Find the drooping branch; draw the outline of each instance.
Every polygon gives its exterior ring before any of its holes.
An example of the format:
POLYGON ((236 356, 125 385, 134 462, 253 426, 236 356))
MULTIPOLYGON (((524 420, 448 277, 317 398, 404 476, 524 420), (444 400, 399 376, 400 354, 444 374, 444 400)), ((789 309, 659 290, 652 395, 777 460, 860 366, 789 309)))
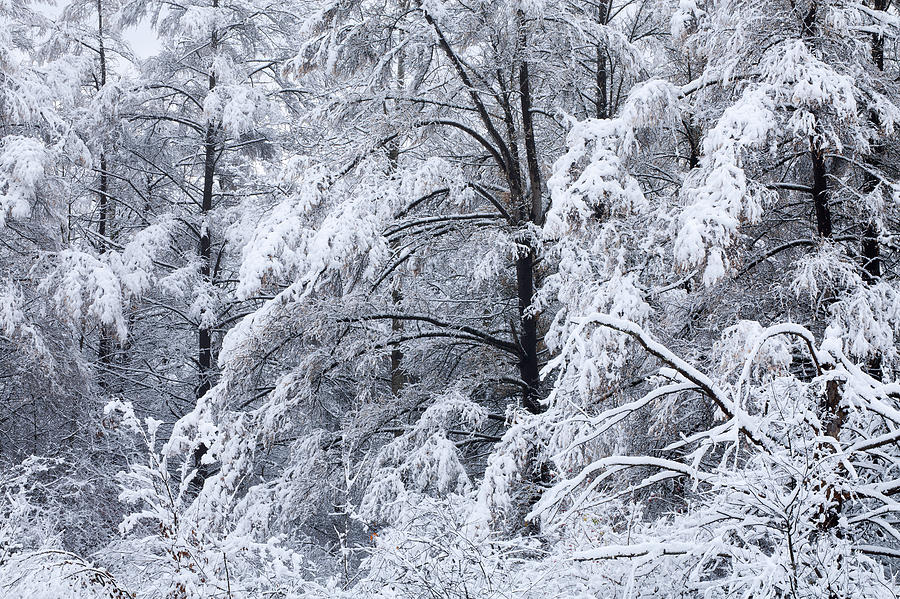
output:
POLYGON ((504 172, 509 172, 512 160, 508 147, 493 122, 473 83, 468 75, 462 62, 453 50, 441 29, 428 11, 422 8, 425 19, 435 32, 441 49, 450 61, 463 84, 466 88, 484 126, 497 147, 500 158, 500 164, 504 172))
POLYGON ((466 325, 449 323, 427 315, 396 313, 392 314, 374 314, 342 319, 338 322, 362 322, 372 320, 397 320, 417 322, 423 322, 448 331, 457 331, 491 346, 518 356, 519 349, 516 344, 506 341, 488 333, 466 325))

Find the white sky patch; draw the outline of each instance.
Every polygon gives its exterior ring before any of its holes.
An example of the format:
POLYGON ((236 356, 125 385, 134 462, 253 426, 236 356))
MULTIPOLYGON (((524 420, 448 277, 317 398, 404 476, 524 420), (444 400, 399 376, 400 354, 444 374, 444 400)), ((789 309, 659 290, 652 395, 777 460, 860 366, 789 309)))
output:
POLYGON ((145 21, 135 26, 128 28, 124 31, 123 37, 132 49, 136 57, 142 60, 157 55, 161 50, 161 44, 158 36, 149 23, 145 21))
MULTIPOLYGON (((135 25, 124 29, 122 37, 130 47, 137 58, 143 60, 156 55, 161 51, 161 45, 158 35, 153 29, 149 21, 147 20, 135 25)), ((52 2, 47 3, 42 2, 34 4, 35 11, 51 19, 58 19, 66 5, 62 2, 58 3, 52 2)))

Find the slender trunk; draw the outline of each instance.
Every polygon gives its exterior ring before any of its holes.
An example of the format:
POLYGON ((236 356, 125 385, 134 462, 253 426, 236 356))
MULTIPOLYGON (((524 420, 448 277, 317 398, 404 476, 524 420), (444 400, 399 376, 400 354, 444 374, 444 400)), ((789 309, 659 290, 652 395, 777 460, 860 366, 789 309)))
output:
MULTIPOLYGON (((523 406, 530 412, 536 414, 544 411, 540 403, 539 382, 539 372, 537 356, 537 323, 532 311, 534 291, 534 250, 527 234, 523 229, 517 239, 519 245, 516 263, 516 282, 520 327, 518 343, 519 347, 519 366, 520 376, 525 385, 523 392, 523 406)), ((532 213, 531 201, 526 199, 522 188, 519 161, 518 146, 515 140, 515 129, 510 110, 506 110, 507 116, 507 129, 510 136, 510 154, 512 158, 508 178, 511 202, 517 208, 516 215, 517 223, 522 226, 531 221, 532 213)))
MULTIPOLYGON (((216 155, 215 130, 214 124, 210 123, 207 127, 205 142, 205 154, 203 191, 201 207, 201 224, 199 244, 200 268, 201 279, 207 285, 211 284, 211 235, 209 223, 209 214, 212 210, 213 188, 216 155)), ((199 382, 196 395, 199 400, 211 387, 212 361, 212 332, 208 323, 208 319, 204 318, 199 325, 198 338, 198 350, 199 382)))
MULTIPOLYGON (((607 53, 606 49, 602 44, 598 43, 595 48, 596 70, 595 80, 596 94, 595 104, 596 118, 601 119, 609 118, 610 115, 608 97, 608 80, 607 53)), ((598 22, 602 27, 608 23, 611 0, 604 0, 597 6, 598 14, 598 22)))
MULTIPOLYGON (((682 119, 682 124, 684 129, 689 151, 688 158, 688 165, 690 169, 698 168, 701 154, 700 141, 702 136, 698 127, 693 124, 694 120, 694 114, 688 113, 682 119)), ((687 74, 688 80, 693 80, 694 75, 692 71, 690 61, 687 64, 687 74)))
MULTIPOLYGON (((503 172, 508 183, 511 206, 516 214, 516 224, 523 226, 531 220, 531 200, 524 197, 518 151, 516 146, 517 134, 509 100, 510 95, 506 85, 506 75, 498 69, 497 80, 502 92, 497 97, 503 110, 507 133, 505 140, 496 127, 493 118, 482 101, 477 90, 466 71, 466 67, 453 51, 437 23, 428 11, 424 10, 423 15, 427 23, 434 29, 439 47, 446 54, 462 83, 467 89, 474 108, 496 149, 494 153, 498 166, 503 172)), ((534 413, 541 411, 538 389, 537 345, 536 324, 531 312, 534 290, 534 251, 526 234, 523 230, 517 241, 525 247, 516 260, 516 280, 519 314, 521 326, 519 361, 519 370, 526 387, 523 396, 523 406, 534 413)))
MULTIPOLYGON (((409 381, 408 375, 403 369, 403 363, 404 355, 401 345, 395 345, 391 351, 390 362, 391 395, 397 397, 409 381)), ((390 144, 388 151, 389 166, 392 173, 397 173, 400 152, 399 139, 395 137, 390 144)), ((402 281, 398 272, 392 281, 391 299, 398 312, 403 299, 402 281)), ((402 49, 398 53, 397 59, 396 82, 398 92, 402 92, 405 85, 405 66, 404 55, 402 49)), ((394 318, 391 323, 392 334, 399 339, 404 329, 404 324, 402 319, 394 318)), ((399 7, 402 14, 408 8, 406 0, 401 0, 399 7)), ((392 250, 397 251, 399 242, 392 242, 392 250)))
MULTIPOLYGON (((880 280, 882 272, 879 241, 877 224, 871 219, 867 224, 863 234, 861 245, 864 277, 868 284, 875 284, 880 280)), ((871 376, 881 381, 883 374, 881 353, 877 353, 869 359, 866 370, 871 376)))
POLYGON ((519 314, 521 322, 521 335, 519 340, 521 356, 519 362, 520 375, 526 386, 523 397, 523 405, 530 413, 537 414, 543 412, 543 407, 540 402, 539 386, 540 382, 537 352, 537 322, 531 311, 533 300, 534 283, 533 279, 534 259, 533 250, 529 247, 516 261, 516 267, 519 314))
MULTIPOLYGON (((833 229, 831 212, 828 203, 828 186, 824 152, 819 140, 813 140, 811 152, 813 183, 812 181, 812 193, 816 219, 817 232, 820 237, 827 239, 831 237, 833 229)), ((817 22, 818 7, 817 0, 812 0, 807 13, 804 18, 801 30, 801 38, 809 44, 817 34, 817 22)))
MULTIPOLYGON (((812 193, 816 219, 817 231, 819 236, 826 239, 832 237, 832 218, 828 201, 828 186, 824 152, 820 142, 813 139, 811 153, 813 182, 812 183, 812 193)), ((818 7, 817 0, 812 0, 803 21, 800 35, 805 42, 810 43, 817 33, 817 19, 818 7)))
MULTIPOLYGON (((873 41, 872 52, 872 58, 876 66, 880 71, 884 71, 884 37, 882 33, 877 32, 872 34, 873 41)), ((887 9, 888 0, 874 0, 872 7, 874 11, 883 12, 887 9)))
MULTIPOLYGON (((200 272, 202 284, 209 288, 212 284, 212 245, 210 225, 210 214, 213 208, 213 192, 217 151, 217 125, 212 121, 208 121, 204 138, 204 163, 201 205, 201 221, 198 252, 200 260, 200 272)), ((196 388, 196 399, 201 399, 211 388, 213 369, 212 340, 212 331, 208 316, 201 314, 201 320, 198 324, 198 384, 196 388)), ((209 449, 205 443, 200 443, 194 450, 192 458, 196 472, 189 485, 195 493, 199 493, 205 482, 213 473, 212 465, 202 462, 209 449)), ((211 59, 215 58, 218 42, 218 32, 214 29, 210 38, 211 59)), ((208 79, 208 89, 211 93, 216 87, 216 76, 211 72, 208 79)), ((213 0, 212 9, 218 8, 218 0, 213 0)))
POLYGON ((813 179, 812 192, 816 218, 817 229, 818 235, 824 238, 830 238, 832 235, 832 218, 828 202, 828 193, 827 174, 825 163, 824 152, 820 149, 814 149, 811 153, 813 168, 813 179))
MULTIPOLYGON (((880 280, 882 273, 882 262, 880 254, 879 235, 878 226, 873 216, 869 216, 863 232, 860 251, 862 256, 864 277, 870 285, 880 280)), ((884 69, 884 35, 877 32, 872 34, 871 57, 874 65, 881 73, 884 69)), ((869 361, 867 365, 867 373, 879 380, 883 377, 881 355, 876 354, 869 361)), ((879 179, 867 171, 863 173, 863 192, 867 194, 874 192, 879 184, 879 179)), ((880 143, 874 143, 870 152, 865 158, 865 163, 871 167, 876 166, 878 156, 882 153, 883 149, 880 143)), ((872 8, 876 11, 884 11, 887 7, 887 0, 874 0, 872 8)), ((875 111, 870 111, 869 120, 877 129, 880 125, 879 118, 875 111)))
MULTIPOLYGON (((543 215, 540 172, 538 163, 531 106, 530 79, 527 60, 522 56, 518 66, 518 81, 530 192, 530 198, 526 199, 523 188, 515 130, 515 125, 510 109, 505 110, 510 141, 510 151, 514 164, 510 165, 510 180, 511 197, 518 208, 517 217, 521 226, 529 222, 540 225, 543 215)), ((521 246, 516 262, 516 275, 518 306, 521 330, 519 339, 520 353, 519 364, 520 376, 525 385, 523 396, 523 407, 535 415, 543 411, 539 389, 540 380, 537 353, 537 321, 532 311, 535 288, 534 279, 534 248, 525 233, 520 238, 521 246)), ((527 41, 520 12, 519 27, 519 53, 525 52, 527 41)))
MULTIPOLYGON (((107 251, 108 247, 107 239, 112 236, 112 225, 113 215, 112 206, 109 200, 109 183, 107 159, 105 151, 101 146, 98 191, 99 222, 98 226, 99 240, 98 249, 101 254, 107 251)), ((107 70, 104 35, 103 7, 102 0, 96 0, 98 42, 97 47, 99 62, 99 76, 98 91, 107 83, 107 70)), ((99 335, 98 346, 98 359, 102 365, 107 366, 112 363, 115 341, 110 327, 101 324, 99 335)), ((100 378, 101 385, 106 385, 105 375, 100 378)))
POLYGON ((842 427, 847 414, 840 405, 841 399, 840 383, 836 380, 829 380, 826 384, 825 396, 821 406, 824 415, 825 427, 825 432, 835 440, 839 440, 842 427))
MULTIPOLYGON (((397 397, 409 381, 406 373, 402 367, 404 353, 397 345, 391 352, 390 374, 391 382, 391 392, 394 397, 397 397)), ((403 295, 399 285, 395 284, 391 293, 392 301, 397 307, 402 301, 403 295)), ((398 337, 402 335, 403 327, 402 319, 392 319, 392 333, 398 337)))
MULTIPOLYGON (((217 149, 216 136, 217 127, 213 121, 207 124, 204 142, 204 163, 203 186, 201 205, 201 224, 199 244, 200 272, 202 281, 208 286, 212 284, 211 275, 211 245, 210 216, 213 206, 213 190, 217 149)), ((212 366, 212 332, 208 318, 203 318, 199 324, 198 337, 198 384, 196 393, 198 400, 211 388, 212 366)), ((214 29, 211 36, 211 56, 215 56, 218 43, 218 35, 214 29)), ((216 87, 215 74, 209 74, 208 88, 211 93, 216 87)), ((218 1, 214 0, 212 6, 215 10, 218 6, 218 1)))
POLYGON ((595 102, 596 118, 603 119, 609 118, 607 79, 608 78, 605 51, 599 44, 596 49, 596 60, 597 64, 596 69, 596 98, 595 102))
MULTIPOLYGON (((871 217, 864 230, 861 246, 861 250, 865 275, 868 282, 872 283, 880 279, 882 266, 878 239, 879 233, 877 224, 871 217)), ((880 72, 884 70, 884 35, 877 32, 872 34, 872 42, 871 55, 873 63, 880 72)), ((867 193, 874 192, 879 183, 878 179, 867 171, 864 175, 864 185, 863 190, 867 193)), ((881 144, 874 144, 869 154, 866 158, 866 163, 872 166, 877 162, 876 157, 882 152, 881 144)), ((874 11, 884 12, 887 5, 887 0, 874 0, 872 7, 874 11)), ((875 127, 880 125, 877 113, 870 112, 870 120, 875 127)))
POLYGON ((877 226, 874 222, 870 221, 866 226, 863 234, 861 246, 863 261, 863 266, 866 280, 870 283, 877 282, 881 276, 881 267, 880 248, 878 238, 878 231, 877 226))
MULTIPOLYGON (((539 227, 543 224, 543 213, 541 176, 537 154, 532 107, 530 84, 529 67, 526 59, 522 59, 519 66, 519 90, 526 158, 526 164, 528 172, 531 202, 531 210, 530 221, 539 227)), ((524 49, 526 43, 524 29, 522 29, 521 44, 524 49)))
POLYGON ((699 166, 700 158, 700 134, 695 126, 691 124, 689 120, 685 119, 683 123, 689 147, 688 163, 689 169, 694 169, 699 166))
MULTIPOLYGON (((107 238, 111 235, 111 219, 112 210, 108 199, 109 193, 109 181, 107 171, 106 155, 101 150, 100 159, 100 169, 98 190, 99 214, 98 232, 99 236, 99 250, 101 254, 108 250, 107 238)), ((101 324, 99 335, 98 359, 102 365, 107 366, 112 363, 115 341, 110 327, 101 324)), ((101 384, 105 385, 105 377, 101 377, 101 384)))
MULTIPOLYGON (((402 390, 409 382, 407 373, 403 369, 403 350, 399 345, 395 345, 391 351, 390 362, 391 393, 395 397, 399 395, 402 390)), ((391 288, 391 300, 399 313, 403 298, 403 293, 399 274, 396 274, 391 288)), ((389 149, 388 156, 392 171, 396 170, 399 157, 399 147, 394 143, 389 149)), ((403 319, 393 318, 391 324, 392 334, 399 338, 402 334, 404 328, 403 319)), ((392 251, 397 251, 399 242, 392 240, 392 251)))
POLYGON ((104 36, 104 27, 102 5, 102 0, 96 0, 96 7, 98 18, 98 51, 100 66, 100 85, 101 87, 105 85, 107 80, 107 73, 104 36))
POLYGON ((99 249, 101 253, 107 251, 108 247, 107 240, 111 235, 111 229, 112 229, 110 204, 108 200, 109 196, 109 184, 107 159, 105 152, 101 151, 100 158, 100 166, 98 192, 99 214, 98 232, 100 236, 99 245, 99 249))
MULTIPOLYGON (((826 434, 839 442, 842 427, 847 416, 846 410, 841 406, 842 393, 839 380, 830 380, 826 382, 825 394, 820 405, 820 409, 826 434)), ((821 526, 823 530, 829 530, 835 528, 839 522, 844 497, 841 491, 830 485, 826 489, 826 496, 832 503, 825 512, 821 526)), ((822 450, 826 452, 834 451, 833 446, 822 444, 822 450)))
POLYGON ((510 86, 514 85, 506 80, 506 76, 502 70, 497 69, 497 78, 501 93, 501 104, 508 143, 507 181, 510 188, 510 199, 520 225, 529 221, 531 212, 530 201, 524 197, 517 129, 511 98, 513 91, 510 86))

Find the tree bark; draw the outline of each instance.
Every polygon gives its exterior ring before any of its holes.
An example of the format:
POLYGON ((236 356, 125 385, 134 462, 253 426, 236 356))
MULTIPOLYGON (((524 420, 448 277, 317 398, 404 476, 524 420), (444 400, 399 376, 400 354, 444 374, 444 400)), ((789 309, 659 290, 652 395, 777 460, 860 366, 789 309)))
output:
POLYGON ((538 414, 544 412, 539 391, 540 378, 537 351, 537 321, 531 311, 533 301, 534 285, 533 275, 534 261, 533 249, 529 246, 517 260, 516 266, 519 314, 521 325, 521 335, 519 341, 521 354, 519 362, 520 375, 526 386, 523 395, 523 405, 531 414, 538 414))
MULTIPOLYGON (((98 231, 100 240, 98 248, 101 254, 106 252, 108 248, 107 237, 111 236, 112 224, 112 207, 108 199, 109 195, 109 181, 107 167, 106 155, 101 150, 99 181, 98 190, 99 216, 98 231)), ((103 366, 107 366, 112 363, 115 345, 114 334, 109 326, 101 324, 100 328, 98 346, 98 359, 103 366)), ((101 375, 100 380, 102 385, 106 385, 106 377, 101 375)))
MULTIPOLYGON (((839 380, 827 380, 824 396, 820 408, 825 427, 825 433, 837 441, 839 441, 842 427, 847 415, 845 410, 840 406, 842 396, 839 380)), ((844 497, 841 492, 830 486, 826 488, 826 497, 833 502, 825 512, 822 525, 823 530, 829 530, 835 528, 839 522, 844 497)), ((822 451, 833 452, 832 446, 823 446, 822 451)))
MULTIPOLYGON (((407 373, 403 369, 403 362, 404 354, 401 344, 395 344, 392 349, 390 359, 390 370, 391 392, 392 396, 397 397, 409 381, 407 373)), ((397 173, 400 152, 399 141, 396 136, 390 143, 388 151, 389 166, 392 173, 397 173)), ((398 53, 397 59, 396 82, 398 92, 402 92, 405 82, 405 63, 402 48, 398 53)), ((403 297, 403 291, 401 286, 400 275, 396 274, 392 283, 391 294, 392 303, 399 310, 403 297)), ((393 318, 391 324, 392 334, 398 338, 402 337, 404 326, 403 319, 393 318)), ((399 7, 402 14, 408 8, 406 0, 401 0, 399 7)), ((396 251, 398 247, 396 242, 392 242, 392 250, 396 251)))
MULTIPOLYGON (((598 43, 595 49, 596 71, 595 77, 596 97, 595 102, 596 118, 601 119, 605 119, 610 117, 609 103, 608 98, 608 76, 607 55, 606 49, 602 44, 598 43)), ((608 23, 611 0, 602 0, 597 8, 598 12, 598 22, 602 27, 608 23)))
MULTIPOLYGON (((98 228, 99 238, 98 249, 101 254, 108 250, 107 239, 112 236, 113 220, 113 208, 109 196, 110 189, 109 182, 107 158, 101 141, 99 177, 98 186, 98 203, 99 219, 98 228)), ((96 0, 98 42, 97 49, 99 61, 99 81, 97 85, 98 92, 105 86, 107 79, 107 67, 104 37, 105 38, 102 0, 96 0)), ((112 362, 115 344, 114 335, 109 326, 101 325, 99 333, 98 348, 98 360, 104 366, 109 366, 112 362)), ((106 386, 106 376, 100 376, 101 385, 106 386)))
MULTIPOLYGON (((204 159, 203 184, 201 202, 201 221, 198 248, 200 267, 201 283, 206 286, 207 293, 212 285, 212 243, 210 225, 210 214, 213 208, 215 169, 218 151, 216 123, 211 120, 207 124, 204 139, 204 159)), ((196 397, 199 401, 211 388, 213 371, 212 328, 208 323, 208 317, 201 314, 201 320, 198 324, 198 384, 196 388, 196 397)), ((196 473, 190 482, 193 492, 199 494, 205 482, 214 472, 212 465, 203 463, 203 458, 210 448, 204 443, 200 443, 193 452, 192 460, 196 473)), ((210 39, 211 61, 214 59, 218 44, 218 32, 213 28, 210 39)), ((211 93, 216 88, 216 77, 211 69, 208 79, 208 89, 211 93)), ((212 9, 218 8, 218 0, 213 0, 212 9)))
MULTIPOLYGON (((404 354, 400 343, 392 347, 390 358, 390 370, 391 390, 392 396, 397 397, 409 381, 408 376, 402 366, 404 354)), ((394 274, 395 279, 391 284, 391 298, 392 302, 399 312, 403 297, 403 292, 399 278, 399 274, 394 274)), ((396 171, 399 157, 399 146, 393 141, 388 153, 389 162, 392 171, 396 171)), ((403 320, 399 318, 393 318, 391 322, 392 335, 397 338, 402 337, 404 326, 403 320)), ((398 248, 398 241, 391 241, 391 249, 396 252, 398 248)))
MULTIPOLYGON (((201 280, 208 285, 211 284, 211 236, 208 218, 212 209, 213 187, 215 172, 216 145, 215 140, 215 129, 213 124, 209 124, 207 128, 205 145, 204 181, 201 208, 201 224, 199 244, 200 268, 201 280)), ((199 400, 211 387, 212 361, 212 331, 205 319, 199 323, 198 336, 198 356, 199 378, 196 395, 199 400)))
POLYGON ((824 152, 821 149, 817 148, 811 151, 811 155, 813 166, 813 179, 812 192, 816 218, 817 232, 819 236, 826 239, 831 237, 833 229, 831 212, 828 203, 828 191, 827 172, 825 164, 824 152))
MULTIPOLYGON (((516 261, 517 284, 519 311, 521 326, 521 336, 519 340, 522 353, 520 360, 520 375, 526 386, 522 404, 530 412, 536 414, 543 412, 543 407, 540 403, 537 322, 532 310, 535 289, 534 274, 534 251, 528 239, 523 239, 525 248, 516 261)), ((541 226, 543 222, 542 184, 537 152, 533 119, 529 67, 527 57, 522 56, 519 63, 519 90, 526 158, 526 164, 529 180, 530 210, 527 219, 534 225, 541 226)), ((519 48, 522 53, 527 46, 527 39, 523 24, 522 14, 520 13, 519 24, 520 32, 519 48)), ((520 218, 526 221, 524 206, 520 218)))
MULTIPOLYGON (((540 169, 537 156, 537 151, 532 110, 529 69, 527 59, 522 58, 519 68, 519 85, 523 130, 526 154, 526 165, 528 170, 531 204, 531 222, 538 226, 543 224, 542 186, 540 169)), ((522 37, 522 46, 525 46, 526 41, 524 31, 522 37)))
MULTIPOLYGON (((202 282, 208 286, 212 286, 211 271, 211 235, 209 219, 213 206, 213 191, 217 153, 217 125, 211 121, 207 125, 204 143, 204 163, 203 186, 201 205, 201 223, 199 243, 200 271, 202 282)), ((207 319, 202 319, 198 328, 198 384, 195 397, 200 398, 211 388, 212 370, 212 331, 207 319)), ((215 30, 211 33, 211 56, 215 55, 218 43, 218 36, 215 30)), ((216 76, 211 71, 208 88, 211 93, 216 87, 216 76)), ((218 0, 214 0, 212 6, 215 10, 218 6, 218 0)))
MULTIPOLYGON (((876 222, 870 218, 864 230, 861 246, 864 272, 868 282, 872 283, 880 279, 882 268, 878 238, 879 232, 876 222)), ((881 73, 884 69, 884 35, 877 32, 872 34, 872 42, 871 55, 873 63, 881 73)), ((864 175, 864 191, 869 194, 876 189, 879 183, 876 177, 866 171, 864 175)), ((882 149, 877 143, 866 158, 867 164, 872 165, 876 162, 875 157, 880 154, 882 149)), ((887 0, 874 0, 872 7, 874 11, 884 12, 887 6, 887 0)), ((879 125, 877 113, 872 112, 869 119, 875 127, 879 125)))

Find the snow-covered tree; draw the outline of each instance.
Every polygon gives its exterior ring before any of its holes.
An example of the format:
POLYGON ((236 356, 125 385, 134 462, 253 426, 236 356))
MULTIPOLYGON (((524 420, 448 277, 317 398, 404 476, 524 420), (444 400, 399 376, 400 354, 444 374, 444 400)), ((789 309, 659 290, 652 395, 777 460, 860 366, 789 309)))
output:
POLYGON ((895 516, 900 304, 896 263, 898 10, 883 0, 341 0, 176 0, 73 0, 54 8, 13 1, 0 5, 0 336, 5 375, 0 382, 0 481, 0 595, 147 597, 757 597, 893 597, 900 536, 895 516), (126 42, 132 27, 152 28, 162 49, 144 60, 133 56, 126 42))

